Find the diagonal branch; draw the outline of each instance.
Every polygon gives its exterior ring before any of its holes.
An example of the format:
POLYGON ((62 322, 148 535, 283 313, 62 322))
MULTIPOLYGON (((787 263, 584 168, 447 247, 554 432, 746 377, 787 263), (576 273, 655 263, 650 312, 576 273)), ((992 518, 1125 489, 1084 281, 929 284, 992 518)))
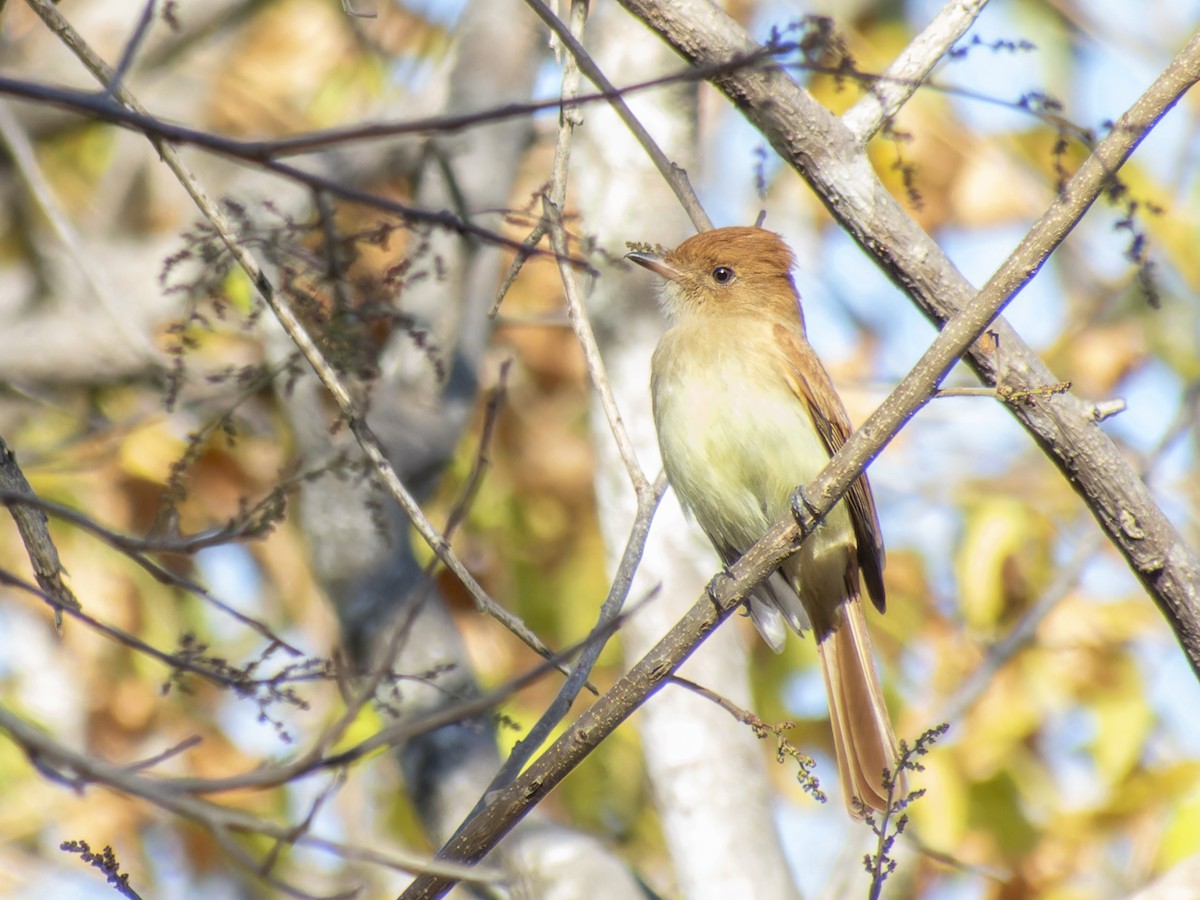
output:
MULTIPOLYGON (((534 806, 652 693, 661 687, 708 634, 740 605, 752 587, 778 568, 852 484, 869 462, 928 400, 959 357, 971 347, 1080 220, 1142 138, 1191 83, 1181 72, 1193 72, 1190 81, 1200 78, 1200 47, 1189 48, 1196 56, 1189 66, 1171 66, 1117 123, 979 294, 948 322, 918 363, 804 491, 805 505, 800 521, 781 520, 732 567, 728 577, 718 578, 679 623, 511 785, 494 793, 488 805, 439 852, 439 859, 467 862, 479 861, 534 806)), ((438 896, 450 883, 435 876, 420 876, 402 896, 403 900, 438 896)))
MULTIPOLYGON (((8 507, 30 560, 38 584, 45 593, 64 606, 77 609, 81 606, 63 579, 65 571, 48 528, 48 519, 43 509, 34 504, 22 503, 16 498, 35 497, 33 490, 17 463, 14 453, 0 436, 0 502, 8 507)), ((56 605, 54 613, 56 630, 62 631, 62 608, 56 605)))
MULTIPOLYGON (((928 234, 909 217, 877 178, 856 136, 777 67, 725 72, 712 79, 808 183, 838 222, 889 277, 937 324, 947 322, 972 299, 974 289, 928 234)), ((1033 403, 1008 404, 1010 410, 1075 488, 1165 616, 1196 672, 1200 676, 1200 560, 1159 508, 1149 490, 1112 440, 1099 428, 1091 405, 1067 393, 1033 403)), ((761 49, 739 25, 707 0, 620 0, 693 64, 703 66, 761 53, 761 49)), ((1002 319, 991 326, 995 338, 972 346, 966 359, 985 383, 1027 390, 1061 381, 1002 319)), ((1102 145, 1109 149, 1114 137, 1130 148, 1200 76, 1200 36, 1194 35, 1146 94, 1122 118, 1102 145)), ((1101 154, 1099 146, 1088 162, 1104 191, 1112 188, 1111 176, 1124 157, 1101 154)), ((1016 290, 1036 272, 1044 258, 1013 282, 1016 290)))
POLYGON ((911 41, 888 69, 872 83, 869 92, 844 114, 843 121, 863 146, 887 121, 891 119, 924 82, 934 67, 955 43, 970 27, 989 0, 949 0, 920 35, 911 41))

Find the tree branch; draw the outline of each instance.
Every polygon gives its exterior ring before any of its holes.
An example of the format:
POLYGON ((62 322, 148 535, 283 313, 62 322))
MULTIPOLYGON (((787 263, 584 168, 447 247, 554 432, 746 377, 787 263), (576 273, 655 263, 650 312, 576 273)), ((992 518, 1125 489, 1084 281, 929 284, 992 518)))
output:
POLYGON ((872 85, 868 93, 843 115, 843 121, 861 145, 865 145, 887 121, 893 118, 904 104, 925 81, 934 67, 959 38, 970 28, 989 0, 951 0, 939 12, 922 33, 911 41, 893 63, 872 85))
POLYGON ((621 93, 611 82, 587 52, 580 41, 542 0, 525 0, 528 4, 563 43, 570 53, 577 67, 608 97, 612 108, 646 151, 655 166, 673 191, 698 231, 711 230, 712 224, 694 191, 686 172, 668 158, 630 109, 621 93))

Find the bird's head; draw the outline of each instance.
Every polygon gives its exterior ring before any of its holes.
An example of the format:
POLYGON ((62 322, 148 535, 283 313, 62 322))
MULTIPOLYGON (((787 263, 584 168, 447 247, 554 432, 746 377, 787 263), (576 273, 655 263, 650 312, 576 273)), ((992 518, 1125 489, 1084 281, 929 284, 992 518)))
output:
POLYGON ((667 279, 661 297, 667 312, 676 322, 693 316, 758 315, 775 315, 793 319, 801 314, 797 295, 791 275, 795 260, 792 251, 778 234, 756 227, 728 227, 703 232, 686 240, 674 249, 661 254, 638 251, 627 254, 627 258, 667 279))

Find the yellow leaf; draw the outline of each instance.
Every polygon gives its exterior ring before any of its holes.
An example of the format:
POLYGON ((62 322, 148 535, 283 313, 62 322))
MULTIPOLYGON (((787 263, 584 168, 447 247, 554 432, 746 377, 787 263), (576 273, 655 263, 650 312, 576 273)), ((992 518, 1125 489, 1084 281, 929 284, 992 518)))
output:
POLYGON ((972 826, 989 834, 1003 857, 1007 859, 1016 859, 1030 852, 1038 843, 1040 836, 1038 831, 1025 815, 1021 789, 1008 773, 1000 773, 995 777, 972 786, 970 801, 972 826))
MULTIPOLYGON (((373 707, 368 705, 360 709, 354 719, 344 731, 339 739, 331 749, 332 754, 347 750, 378 733, 385 723, 377 710, 373 707)), ((387 748, 381 748, 370 755, 377 755, 387 748)))
POLYGON ((257 299, 257 295, 248 277, 242 269, 236 267, 231 269, 224 281, 225 297, 238 312, 244 316, 252 312, 257 299))
POLYGON ((165 482, 169 476, 171 467, 183 454, 186 444, 185 440, 171 428, 166 419, 156 421, 130 432, 120 445, 118 457, 122 468, 125 472, 155 483, 165 482))
POLYGON ((1020 669, 1011 667, 996 674, 988 689, 971 710, 959 730, 958 747, 962 766, 974 781, 992 778, 1021 755, 1019 750, 1041 726, 1045 715, 1045 696, 1030 690, 1028 675, 1020 669))
POLYGON ((1126 666, 1125 676, 1116 684, 1109 684, 1103 692, 1098 692, 1090 702, 1096 721, 1096 736, 1092 750, 1097 769, 1109 785, 1114 786, 1123 781, 1140 759, 1144 745, 1153 723, 1154 717, 1146 702, 1141 686, 1141 680, 1133 666, 1126 666))
POLYGON ((1200 783, 1196 783, 1190 790, 1182 796, 1172 812, 1158 850, 1156 866, 1159 871, 1164 871, 1200 852, 1200 783))
POLYGON ((987 497, 968 515, 963 542, 956 557, 956 571, 963 614, 968 625, 975 630, 992 631, 1013 605, 1024 606, 1031 591, 1029 567, 1041 561, 1037 553, 1046 524, 1021 502, 1004 497, 987 497))
POLYGON ((923 841, 930 847, 945 849, 948 853, 960 845, 966 832, 968 821, 968 789, 965 775, 958 765, 954 753, 935 749, 920 761, 926 770, 912 777, 914 787, 926 789, 926 794, 909 809, 923 841))

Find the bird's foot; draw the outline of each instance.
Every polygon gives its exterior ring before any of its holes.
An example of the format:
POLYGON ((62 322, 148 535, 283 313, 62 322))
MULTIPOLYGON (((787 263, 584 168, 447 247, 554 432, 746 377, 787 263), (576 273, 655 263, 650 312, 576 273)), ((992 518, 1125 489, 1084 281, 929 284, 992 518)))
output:
POLYGON ((791 511, 803 537, 814 529, 818 511, 808 499, 804 492, 803 485, 793 491, 790 502, 791 511))
POLYGON ((735 577, 727 565, 722 571, 715 575, 708 583, 706 587, 706 592, 713 604, 719 608, 721 606, 720 587, 722 581, 734 581, 735 577))

